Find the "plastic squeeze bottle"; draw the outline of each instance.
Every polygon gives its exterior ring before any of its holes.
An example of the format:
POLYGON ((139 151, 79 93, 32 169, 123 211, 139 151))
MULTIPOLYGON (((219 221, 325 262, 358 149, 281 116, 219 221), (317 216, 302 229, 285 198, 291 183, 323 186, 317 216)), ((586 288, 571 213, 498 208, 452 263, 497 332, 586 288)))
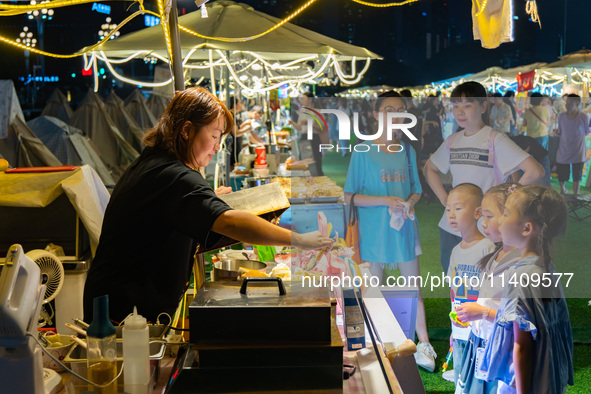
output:
POLYGON ((96 385, 100 385, 105 387, 89 386, 89 391, 101 394, 117 394, 117 383, 115 379, 117 375, 116 331, 109 318, 108 295, 104 295, 94 298, 93 303, 93 320, 87 330, 87 355, 88 379, 96 385))
POLYGON ((131 394, 147 394, 150 380, 150 364, 149 341, 149 331, 146 319, 137 313, 137 309, 135 306, 133 314, 125 320, 123 331, 123 351, 125 392, 131 394))

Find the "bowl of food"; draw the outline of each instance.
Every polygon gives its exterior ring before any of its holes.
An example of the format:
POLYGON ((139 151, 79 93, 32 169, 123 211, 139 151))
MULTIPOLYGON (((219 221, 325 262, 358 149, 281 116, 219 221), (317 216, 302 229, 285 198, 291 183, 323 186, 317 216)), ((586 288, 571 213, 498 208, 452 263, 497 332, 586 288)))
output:
POLYGON ((50 354, 62 363, 74 343, 74 341, 70 335, 65 335, 55 334, 53 335, 45 335, 44 337, 47 342, 42 349, 42 357, 43 367, 46 368, 51 369, 58 372, 63 371, 62 367, 47 354, 50 354))

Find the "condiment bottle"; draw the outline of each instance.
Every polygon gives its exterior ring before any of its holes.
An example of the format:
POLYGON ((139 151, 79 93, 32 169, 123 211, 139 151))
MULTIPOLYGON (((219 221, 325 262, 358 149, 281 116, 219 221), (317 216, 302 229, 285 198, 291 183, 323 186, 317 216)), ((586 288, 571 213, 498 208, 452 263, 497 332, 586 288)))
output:
POLYGON ((131 394, 147 394, 150 377, 149 331, 146 319, 137 313, 137 309, 135 306, 133 314, 126 319, 123 329, 123 346, 124 376, 125 392, 131 394))
POLYGON ((90 386, 89 390, 96 393, 103 394, 117 394, 117 383, 115 379, 117 375, 116 331, 109 319, 108 295, 105 295, 94 298, 93 303, 93 320, 87 330, 87 355, 88 379, 96 385, 107 385, 104 387, 90 386))

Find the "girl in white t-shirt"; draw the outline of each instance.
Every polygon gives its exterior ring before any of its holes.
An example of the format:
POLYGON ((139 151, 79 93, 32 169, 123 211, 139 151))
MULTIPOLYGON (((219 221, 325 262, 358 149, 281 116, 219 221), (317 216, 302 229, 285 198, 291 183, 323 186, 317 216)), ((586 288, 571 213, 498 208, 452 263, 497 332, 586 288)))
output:
POLYGON ((482 201, 483 228, 485 236, 497 245, 496 249, 490 254, 481 259, 478 264, 482 277, 482 283, 477 301, 469 303, 463 303, 455 309, 460 320, 464 322, 472 322, 471 331, 463 355, 456 388, 456 393, 497 393, 497 382, 486 382, 478 371, 478 366, 491 332, 493 324, 502 296, 502 276, 506 273, 507 269, 520 259, 520 251, 516 247, 502 244, 498 221, 503 214, 505 202, 508 196, 521 185, 505 183, 493 187, 486 193, 482 201))
MULTIPOLYGON (((488 120, 486 115, 488 106, 487 93, 484 87, 479 83, 471 81, 456 86, 451 95, 452 109, 455 120, 462 129, 448 137, 428 160, 423 170, 428 184, 445 207, 448 195, 441 182, 439 171, 443 173, 452 172, 452 187, 462 183, 472 183, 480 187, 485 192, 495 185, 502 183, 502 179, 519 169, 525 172, 518 182, 523 185, 533 184, 543 177, 544 169, 535 159, 522 150, 503 133, 499 133, 486 124, 488 120)), ((443 271, 447 273, 451 251, 461 240, 460 234, 451 229, 444 214, 439 224, 440 235, 441 260, 443 271)))

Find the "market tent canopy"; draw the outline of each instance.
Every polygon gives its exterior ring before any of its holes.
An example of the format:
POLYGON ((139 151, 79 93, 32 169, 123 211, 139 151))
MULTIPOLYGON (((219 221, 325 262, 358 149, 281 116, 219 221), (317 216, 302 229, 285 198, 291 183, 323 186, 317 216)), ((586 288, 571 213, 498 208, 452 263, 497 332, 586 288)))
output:
POLYGON ((149 129, 153 128, 156 124, 157 120, 151 110, 147 107, 146 98, 137 88, 125 99, 125 108, 144 133, 149 129))
POLYGON ((0 155, 8 161, 11 166, 16 167, 51 166, 58 166, 62 164, 33 132, 29 128, 25 122, 23 114, 16 93, 12 80, 0 80, 0 155))
POLYGON ((54 117, 46 116, 40 116, 26 123, 37 136, 63 164, 81 166, 87 164, 91 166, 97 173, 106 186, 114 186, 115 182, 96 150, 88 138, 84 136, 80 130, 68 125, 59 119, 54 117))
POLYGON ((156 119, 159 119, 164 112, 168 105, 170 99, 158 94, 153 94, 147 99, 146 104, 148 108, 152 112, 156 119))
POLYGON ((139 156, 138 152, 127 142, 115 125, 105 110, 105 106, 100 97, 91 88, 71 118, 69 124, 81 130, 87 134, 97 149, 102 159, 111 171, 115 180, 119 179, 123 172, 134 159, 139 156))
MULTIPOLYGON (((294 60, 306 55, 331 54, 337 55, 340 60, 350 60, 354 57, 380 59, 380 56, 364 48, 342 42, 290 23, 286 23, 280 27, 261 37, 249 41, 229 42, 201 38, 180 30, 180 39, 183 59, 193 50, 250 51, 266 59, 281 60, 294 60)), ((192 12, 178 18, 179 26, 185 27, 207 37, 223 37, 240 38, 254 36, 266 31, 282 20, 256 10, 248 5, 225 0, 206 3, 208 18, 203 18, 200 11, 192 12)), ((166 45, 161 26, 157 25, 122 36, 115 40, 110 40, 97 47, 95 51, 103 51, 112 57, 127 57, 139 51, 153 51, 166 57, 166 45)), ((193 60, 209 60, 209 51, 196 51, 189 57, 193 60)), ((220 58, 214 51, 214 59, 220 58)))
POLYGON ((587 49, 583 49, 560 57, 560 60, 552 63, 547 64, 544 68, 550 69, 555 68, 568 67, 587 68, 591 68, 591 50, 587 49))
POLYGON ((51 116, 59 119, 64 122, 68 122, 73 113, 73 111, 68 102, 65 95, 58 89, 56 88, 48 100, 41 114, 43 116, 51 116))
POLYGON ((121 98, 117 96, 115 92, 111 91, 109 95, 105 99, 104 103, 106 112, 124 137, 133 147, 136 151, 140 152, 144 146, 142 144, 143 132, 141 128, 130 114, 125 107, 124 102, 121 98))

